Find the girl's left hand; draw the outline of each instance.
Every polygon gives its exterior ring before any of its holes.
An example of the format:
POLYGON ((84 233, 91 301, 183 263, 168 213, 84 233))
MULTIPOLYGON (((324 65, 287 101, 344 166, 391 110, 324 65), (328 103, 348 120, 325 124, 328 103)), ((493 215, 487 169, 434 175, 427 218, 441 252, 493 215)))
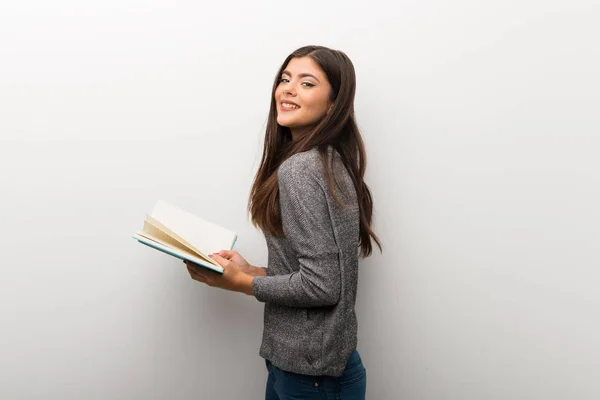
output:
POLYGON ((240 267, 235 263, 216 254, 213 254, 209 256, 224 268, 224 273, 222 274, 209 270, 190 261, 184 261, 192 279, 206 284, 212 287, 216 287, 228 290, 248 293, 248 284, 251 292, 251 285, 252 279, 251 275, 244 273, 240 267))

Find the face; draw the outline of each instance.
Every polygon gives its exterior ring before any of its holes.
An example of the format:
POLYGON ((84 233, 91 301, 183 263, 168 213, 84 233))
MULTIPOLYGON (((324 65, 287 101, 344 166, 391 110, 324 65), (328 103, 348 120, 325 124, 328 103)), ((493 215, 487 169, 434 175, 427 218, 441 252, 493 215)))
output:
POLYGON ((331 87, 324 73, 316 63, 309 57, 292 58, 279 78, 279 83, 275 92, 275 98, 277 105, 277 121, 279 125, 289 127, 295 140, 315 126, 327 113, 332 105, 329 99, 331 87))

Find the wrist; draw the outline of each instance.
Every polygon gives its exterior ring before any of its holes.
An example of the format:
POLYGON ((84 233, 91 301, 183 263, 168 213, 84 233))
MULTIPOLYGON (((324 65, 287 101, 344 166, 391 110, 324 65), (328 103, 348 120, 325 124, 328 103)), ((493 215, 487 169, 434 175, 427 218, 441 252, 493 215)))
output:
POLYGON ((255 276, 265 276, 267 275, 266 272, 265 268, 264 268, 257 266, 253 266, 252 272, 253 271, 252 275, 255 276))
POLYGON ((236 284, 236 290, 239 292, 244 293, 248 295, 253 295, 253 291, 252 286, 253 276, 249 274, 245 273, 240 273, 236 284))

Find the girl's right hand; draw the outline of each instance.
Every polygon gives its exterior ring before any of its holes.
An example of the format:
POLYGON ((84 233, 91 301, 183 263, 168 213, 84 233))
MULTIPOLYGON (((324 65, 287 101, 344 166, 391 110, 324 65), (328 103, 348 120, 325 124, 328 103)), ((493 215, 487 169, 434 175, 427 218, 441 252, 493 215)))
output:
POLYGON ((237 251, 231 250, 222 250, 214 254, 216 254, 235 263, 241 268, 243 272, 252 276, 266 275, 266 271, 262 268, 253 266, 244 259, 237 251))

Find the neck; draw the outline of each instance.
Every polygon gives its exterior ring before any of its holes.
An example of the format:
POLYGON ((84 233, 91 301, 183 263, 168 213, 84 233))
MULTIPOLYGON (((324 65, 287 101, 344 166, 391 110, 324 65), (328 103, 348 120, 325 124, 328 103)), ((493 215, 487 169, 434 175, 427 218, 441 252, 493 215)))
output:
POLYGON ((314 127, 310 126, 312 127, 305 127, 297 129, 294 129, 290 128, 291 135, 294 142, 297 141, 304 136, 310 132, 310 130, 314 127))

